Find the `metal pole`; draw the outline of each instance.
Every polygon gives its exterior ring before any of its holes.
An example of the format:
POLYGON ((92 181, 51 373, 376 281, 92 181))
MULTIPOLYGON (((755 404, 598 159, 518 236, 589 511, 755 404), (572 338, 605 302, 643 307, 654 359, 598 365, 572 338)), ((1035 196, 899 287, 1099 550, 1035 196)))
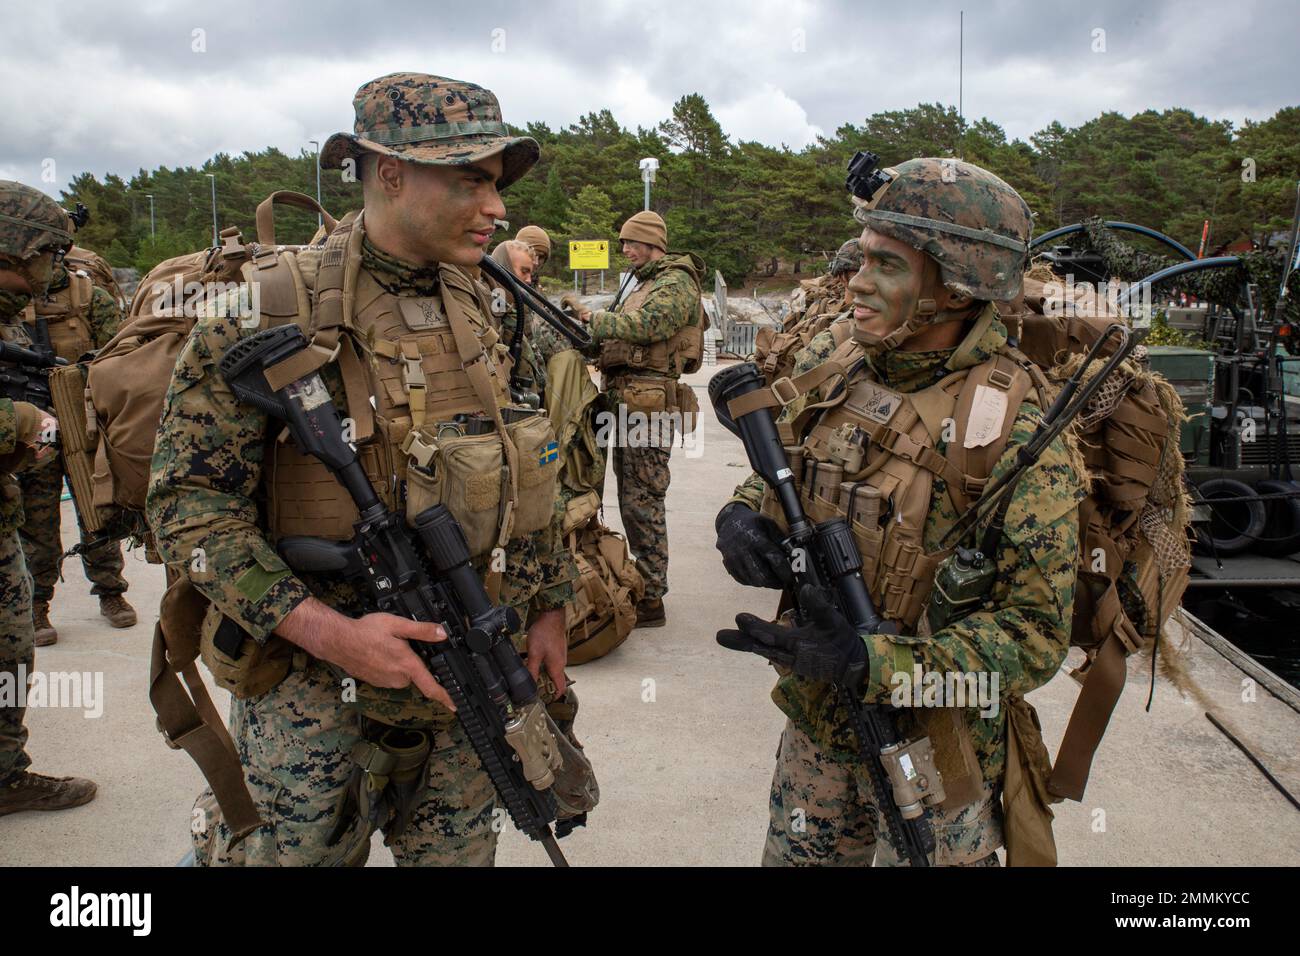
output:
POLYGON ((151 236, 151 238, 156 238, 155 210, 154 196, 148 193, 147 197, 150 203, 151 236))
POLYGON ((216 203, 215 180, 215 174, 206 174, 211 181, 212 210, 213 222, 213 246, 218 245, 217 207, 216 203))
MULTIPOLYGON (((321 198, 321 185, 320 146, 318 141, 313 140, 309 141, 316 149, 315 161, 316 167, 316 197, 318 205, 323 205, 321 198)), ((318 229, 323 225, 323 218, 322 214, 318 212, 318 229)))
POLYGON ((964 56, 964 11, 960 11, 959 16, 959 119, 964 118, 963 105, 963 78, 964 56))
POLYGON ((647 211, 650 209, 650 181, 648 177, 645 177, 644 182, 644 210, 647 211))

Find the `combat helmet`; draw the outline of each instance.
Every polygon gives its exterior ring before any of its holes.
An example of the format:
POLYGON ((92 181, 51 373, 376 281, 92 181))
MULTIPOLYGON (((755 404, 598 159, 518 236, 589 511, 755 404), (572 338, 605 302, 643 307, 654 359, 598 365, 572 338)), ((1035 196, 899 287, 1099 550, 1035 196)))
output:
MULTIPOLYGON (((937 263, 943 285, 980 301, 1007 301, 1020 294, 1032 227, 1031 213, 1025 201, 1012 187, 987 170, 954 158, 917 158, 893 168, 876 169, 876 156, 859 152, 849 166, 848 188, 853 192, 854 218, 870 229, 930 255, 937 263)), ((934 320, 934 300, 921 299, 916 313, 901 327, 877 343, 874 336, 854 336, 885 349, 893 348, 934 320)))
POLYGON ((72 224, 68 214, 55 201, 36 189, 14 181, 0 180, 0 254, 21 261, 29 259, 49 249, 69 247, 73 241, 72 224))
POLYGON ((830 276, 839 276, 855 273, 862 267, 863 257, 859 238, 854 237, 841 245, 830 262, 829 271, 830 276))

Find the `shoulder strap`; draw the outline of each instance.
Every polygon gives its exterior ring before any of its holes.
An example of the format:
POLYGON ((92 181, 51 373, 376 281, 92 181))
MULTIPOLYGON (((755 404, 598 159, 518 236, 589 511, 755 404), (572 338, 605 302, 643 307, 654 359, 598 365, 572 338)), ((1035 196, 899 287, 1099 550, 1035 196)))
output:
POLYGON ((287 315, 291 307, 300 320, 305 318, 306 332, 311 338, 311 347, 267 369, 266 374, 269 386, 278 388, 319 369, 328 362, 337 360, 343 381, 348 412, 355 422, 357 442, 363 442, 374 434, 374 416, 366 374, 351 338, 341 333, 350 323, 359 262, 362 233, 358 227, 359 214, 349 214, 339 223, 326 242, 313 295, 309 300, 296 264, 289 265, 292 256, 277 254, 273 248, 261 250, 250 265, 255 268, 259 284, 265 283, 272 300, 262 300, 263 310, 273 305, 287 315))
POLYGON ((947 447, 945 454, 963 477, 960 487, 949 487, 950 496, 959 513, 964 512, 982 492, 994 467, 1005 450, 1020 407, 1032 384, 1028 373, 1008 355, 1000 353, 989 360, 969 370, 957 399, 954 417, 961 431, 947 447))
MULTIPOLYGON (((451 328, 461 364, 484 411, 492 415, 500 438, 506 462, 507 493, 504 497, 497 547, 503 548, 510 537, 514 523, 514 507, 518 497, 518 454, 508 436, 498 402, 498 392, 493 383, 494 364, 482 344, 462 304, 450 289, 459 287, 473 295, 474 289, 471 281, 467 288, 461 274, 453 266, 440 265, 440 284, 444 310, 451 328)), ((485 587, 494 602, 498 597, 502 581, 502 571, 490 570, 485 577, 485 587)))

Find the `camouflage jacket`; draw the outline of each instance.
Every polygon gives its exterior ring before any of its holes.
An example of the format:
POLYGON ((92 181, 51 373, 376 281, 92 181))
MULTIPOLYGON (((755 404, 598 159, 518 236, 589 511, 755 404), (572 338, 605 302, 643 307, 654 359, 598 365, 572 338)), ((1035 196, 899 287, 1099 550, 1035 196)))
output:
MULTIPOLYGON (((310 595, 354 617, 367 610, 361 595, 346 584, 293 573, 283 562, 264 531, 263 457, 268 435, 268 418, 263 412, 237 401, 215 369, 222 356, 241 335, 237 317, 200 318, 178 359, 165 402, 152 464, 146 512, 164 562, 187 573, 198 590, 258 642, 266 642, 287 614, 310 595), (192 561, 196 553, 204 556, 202 566, 192 561)), ((562 608, 572 600, 576 567, 555 526, 509 542, 501 596, 527 623, 532 613, 562 608)), ((366 244, 362 264, 381 285, 396 295, 431 295, 438 287, 437 270, 412 268, 366 244)), ((410 716, 412 700, 442 719, 448 715, 412 689, 388 691, 362 685, 357 691, 372 716, 410 716), (381 708, 391 704, 391 715, 381 708)), ((340 410, 346 407, 341 376, 332 362, 321 369, 322 377, 340 410)))
MULTIPOLYGON (((24 517, 20 489, 11 472, 30 462, 31 456, 24 453, 18 438, 19 431, 18 418, 13 400, 0 396, 0 534, 8 534, 22 526, 24 517)), ((24 346, 31 346, 30 338, 22 321, 22 316, 31 296, 0 290, 0 339, 24 346)))
POLYGON ((836 314, 844 310, 845 289, 837 286, 834 278, 828 274, 814 280, 802 283, 800 291, 804 293, 801 308, 794 308, 798 303, 798 292, 792 296, 791 310, 784 323, 784 327, 787 332, 805 318, 811 316, 836 314))
POLYGON ((639 284, 634 295, 647 283, 651 283, 647 293, 637 308, 625 309, 621 302, 614 311, 602 310, 592 313, 589 328, 596 350, 602 341, 619 340, 641 345, 664 341, 695 320, 699 312, 701 293, 700 279, 703 274, 703 262, 695 255, 670 253, 639 268, 635 273, 639 284))
MULTIPOLYGON (((997 674, 999 703, 995 714, 982 718, 977 707, 963 711, 986 782, 1000 783, 1005 762, 1006 698, 1039 688, 1056 674, 1069 648, 1078 541, 1077 502, 1085 495, 1062 440, 1058 438, 1016 485, 997 557, 995 583, 983 608, 930 635, 866 635, 871 667, 863 688, 864 700, 888 703, 899 672, 913 678, 916 664, 925 673, 997 674)), ((780 678, 772 695, 779 707, 829 755, 850 761, 858 748, 845 714, 830 686, 791 675, 780 678)), ((956 367, 948 363, 959 349, 885 353, 869 371, 887 387, 906 393, 921 389, 956 367)), ((941 478, 935 480, 925 528, 926 550, 938 550, 940 540, 958 517, 941 478)), ((1013 466, 1017 448, 1028 440, 1041 417, 1037 405, 1022 403, 1006 449, 995 466, 992 481, 1013 466)), ((830 332, 823 332, 799 355, 795 375, 822 364, 835 348, 830 332)), ((1006 343, 1006 328, 997 320, 961 366, 980 364, 1006 343)), ((758 509, 764 490, 763 480, 754 474, 737 489, 733 499, 758 509)), ((806 403, 821 398, 816 391, 786 407, 781 420, 791 420, 806 403)))

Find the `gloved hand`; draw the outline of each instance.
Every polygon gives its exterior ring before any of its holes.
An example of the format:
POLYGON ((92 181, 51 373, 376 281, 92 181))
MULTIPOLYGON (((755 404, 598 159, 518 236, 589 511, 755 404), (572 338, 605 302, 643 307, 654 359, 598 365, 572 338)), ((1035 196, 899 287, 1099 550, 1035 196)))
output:
POLYGON ((585 324, 589 323, 592 315, 591 310, 586 306, 572 293, 565 293, 561 298, 561 305, 570 312, 580 321, 585 324))
POLYGON ((725 569, 734 580, 746 586, 779 589, 793 582, 793 576, 788 557, 780 544, 783 535, 775 522, 739 502, 731 502, 720 511, 715 522, 717 537, 716 548, 722 555, 725 569))
POLYGON ((810 679, 856 688, 860 685, 867 668, 869 656, 864 639, 835 606, 829 590, 812 585, 804 585, 799 592, 799 607, 808 622, 795 628, 766 622, 748 613, 736 616, 737 630, 722 630, 715 637, 719 644, 729 649, 753 652, 810 679))

